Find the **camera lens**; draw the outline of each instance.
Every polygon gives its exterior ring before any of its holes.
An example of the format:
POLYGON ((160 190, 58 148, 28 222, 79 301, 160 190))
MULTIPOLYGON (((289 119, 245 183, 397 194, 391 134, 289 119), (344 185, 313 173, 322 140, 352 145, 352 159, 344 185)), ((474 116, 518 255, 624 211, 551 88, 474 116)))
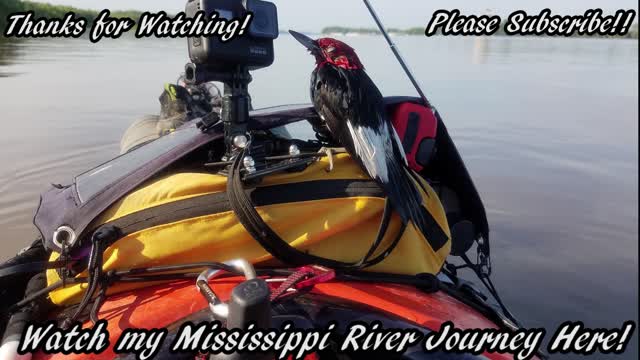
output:
POLYGON ((277 15, 277 9, 274 3, 263 1, 253 0, 248 2, 248 7, 246 8, 254 14, 250 28, 250 34, 255 37, 273 39, 277 38, 279 33, 277 15))
POLYGON ((263 14, 260 12, 254 14, 254 19, 253 21, 255 26, 257 30, 263 31, 267 30, 270 23, 268 17, 263 14))

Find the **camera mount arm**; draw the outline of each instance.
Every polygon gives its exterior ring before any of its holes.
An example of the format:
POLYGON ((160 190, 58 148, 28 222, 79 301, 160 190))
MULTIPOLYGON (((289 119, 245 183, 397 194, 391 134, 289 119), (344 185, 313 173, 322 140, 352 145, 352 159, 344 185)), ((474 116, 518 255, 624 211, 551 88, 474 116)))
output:
MULTIPOLYGON (((247 146, 248 142, 248 132, 249 112, 251 107, 248 86, 252 79, 247 67, 243 66, 237 66, 235 71, 220 71, 205 65, 198 65, 190 63, 185 66, 185 81, 190 84, 197 85, 208 82, 217 81, 224 83, 224 88, 221 118, 224 125, 224 134, 226 150, 225 158, 228 160, 233 158, 239 151, 247 146)), ((204 124, 203 129, 205 132, 210 124, 204 124)))

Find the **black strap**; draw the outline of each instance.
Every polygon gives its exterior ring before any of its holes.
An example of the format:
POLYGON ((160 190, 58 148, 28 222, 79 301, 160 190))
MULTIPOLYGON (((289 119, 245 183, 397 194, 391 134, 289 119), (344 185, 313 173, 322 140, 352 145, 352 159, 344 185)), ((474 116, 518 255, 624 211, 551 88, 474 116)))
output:
POLYGON ((106 243, 110 243, 121 236, 121 232, 116 226, 103 226, 93 233, 91 240, 92 244, 91 251, 87 268, 88 272, 88 287, 80 303, 74 313, 63 322, 62 327, 66 329, 74 322, 76 321, 89 304, 93 296, 98 290, 99 285, 101 287, 100 294, 97 304, 92 312, 91 320, 95 320, 94 310, 96 313, 101 303, 104 299, 104 297, 108 284, 103 275, 103 254, 106 243))
MULTIPOLYGON (((433 249, 434 253, 438 251, 451 239, 440 226, 435 218, 434 218, 424 205, 422 209, 427 224, 427 228, 423 229, 427 233, 423 233, 429 245, 433 249)), ((407 167, 405 167, 406 171, 415 181, 427 197, 430 197, 429 192, 422 182, 421 178, 418 174, 407 167)))
POLYGON ((63 267, 69 262, 67 261, 56 261, 52 262, 43 261, 39 262, 34 262, 19 264, 10 266, 0 267, 0 278, 16 275, 41 272, 45 270, 51 269, 55 269, 63 267))
POLYGON ((385 205, 382 218, 376 238, 372 244, 366 255, 358 262, 354 266, 357 268, 362 268, 368 262, 370 258, 375 252, 378 248, 381 243, 384 239, 384 235, 386 234, 391 217, 392 211, 392 207, 390 202, 387 197, 385 201, 385 205))
POLYGON ((397 245, 405 230, 404 224, 389 248, 373 259, 369 259, 377 249, 384 238, 391 218, 390 204, 386 204, 378 234, 372 246, 362 259, 353 263, 342 262, 313 255, 297 250, 286 242, 265 223, 256 210, 250 198, 245 191, 241 177, 240 170, 244 154, 244 150, 234 160, 229 173, 227 187, 227 192, 230 204, 239 221, 245 228, 270 254, 283 263, 298 266, 310 264, 315 264, 330 267, 336 269, 357 269, 371 266, 380 262, 386 258, 397 245))

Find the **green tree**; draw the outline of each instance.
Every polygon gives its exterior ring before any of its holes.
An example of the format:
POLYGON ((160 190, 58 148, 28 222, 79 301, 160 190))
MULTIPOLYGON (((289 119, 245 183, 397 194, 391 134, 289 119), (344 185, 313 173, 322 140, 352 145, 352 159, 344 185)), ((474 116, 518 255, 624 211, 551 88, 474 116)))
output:
POLYGON ((8 15, 15 12, 24 11, 24 4, 19 0, 0 0, 0 27, 3 33, 6 28, 7 24, 7 19, 8 15))
MULTIPOLYGON (((83 17, 87 19, 89 23, 93 22, 97 17, 99 13, 98 11, 76 8, 68 6, 56 5, 31 1, 13 0, 0 0, 0 27, 3 33, 7 25, 7 17, 12 13, 23 11, 33 11, 36 18, 63 18, 69 12, 74 12, 79 17, 83 17)), ((137 20, 142 11, 128 10, 129 11, 111 11, 111 17, 128 17, 137 20)))

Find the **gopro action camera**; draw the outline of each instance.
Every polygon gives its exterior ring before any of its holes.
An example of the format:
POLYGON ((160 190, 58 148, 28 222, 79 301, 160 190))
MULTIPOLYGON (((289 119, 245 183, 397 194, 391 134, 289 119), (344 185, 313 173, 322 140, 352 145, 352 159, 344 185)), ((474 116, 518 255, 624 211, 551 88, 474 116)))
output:
POLYGON ((270 66, 274 60, 274 53, 273 40, 277 38, 279 34, 277 11, 276 5, 270 2, 259 0, 188 0, 185 12, 188 18, 194 18, 198 12, 203 12, 208 20, 215 11, 219 18, 229 20, 235 19, 242 19, 248 12, 252 13, 253 17, 247 31, 240 36, 224 42, 218 36, 194 37, 188 39, 189 54, 192 62, 196 65, 203 65, 210 69, 216 69, 220 71, 230 71, 240 66, 245 67, 249 70, 254 70, 270 66))

